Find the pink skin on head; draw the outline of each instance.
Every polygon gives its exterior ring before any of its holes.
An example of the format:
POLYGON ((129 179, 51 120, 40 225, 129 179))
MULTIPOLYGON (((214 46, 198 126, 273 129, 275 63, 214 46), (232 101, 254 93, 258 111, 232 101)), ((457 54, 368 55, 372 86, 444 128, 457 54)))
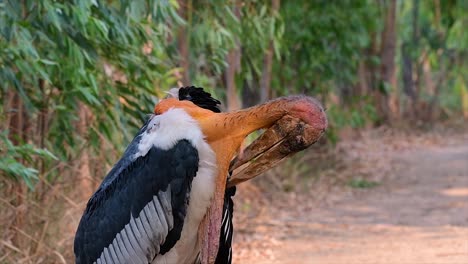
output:
POLYGON ((327 128, 328 122, 324 111, 320 104, 314 100, 310 98, 303 98, 292 103, 295 104, 291 108, 291 115, 299 118, 309 125, 319 130, 323 131, 327 128))

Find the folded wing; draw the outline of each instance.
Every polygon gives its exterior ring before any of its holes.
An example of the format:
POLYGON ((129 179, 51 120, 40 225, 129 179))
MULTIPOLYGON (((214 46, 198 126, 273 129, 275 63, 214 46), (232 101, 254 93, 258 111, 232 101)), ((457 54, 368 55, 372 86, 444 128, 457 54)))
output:
MULTIPOLYGON (((167 150, 160 149, 154 146, 144 155, 132 160, 127 157, 132 155, 124 155, 125 158, 118 162, 89 201, 76 233, 74 249, 77 263, 149 263, 159 254, 163 254, 170 250, 180 238, 188 205, 191 183, 197 172, 199 159, 197 149, 187 140, 180 140, 171 148, 167 150)), ((138 144, 138 135, 126 151, 132 152, 132 144, 138 144)))

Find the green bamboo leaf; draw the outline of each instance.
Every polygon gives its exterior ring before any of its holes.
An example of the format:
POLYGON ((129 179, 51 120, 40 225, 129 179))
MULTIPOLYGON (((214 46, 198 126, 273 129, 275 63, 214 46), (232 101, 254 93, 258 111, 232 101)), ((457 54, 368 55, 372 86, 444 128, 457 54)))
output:
POLYGON ((59 64, 57 62, 46 59, 40 59, 39 61, 44 64, 47 65, 55 65, 59 64))
POLYGON ((76 91, 80 94, 81 94, 83 98, 86 102, 87 103, 91 105, 100 105, 100 103, 96 96, 92 94, 92 93, 88 87, 78 87, 76 91))

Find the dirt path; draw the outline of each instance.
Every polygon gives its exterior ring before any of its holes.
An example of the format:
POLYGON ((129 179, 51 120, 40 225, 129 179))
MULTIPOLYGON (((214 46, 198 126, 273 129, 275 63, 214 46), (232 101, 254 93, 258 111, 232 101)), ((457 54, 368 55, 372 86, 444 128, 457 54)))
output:
POLYGON ((270 240, 265 244, 259 243, 255 250, 242 248, 242 245, 237 245, 239 251, 235 257, 236 263, 275 263, 366 264, 430 264, 448 263, 455 264, 468 264, 468 140, 450 146, 436 147, 425 147, 392 154, 388 162, 401 168, 377 187, 360 191, 357 195, 345 195, 332 205, 309 208, 300 213, 294 213, 264 222, 258 221, 254 237, 270 240), (277 230, 272 235, 271 230, 277 230))

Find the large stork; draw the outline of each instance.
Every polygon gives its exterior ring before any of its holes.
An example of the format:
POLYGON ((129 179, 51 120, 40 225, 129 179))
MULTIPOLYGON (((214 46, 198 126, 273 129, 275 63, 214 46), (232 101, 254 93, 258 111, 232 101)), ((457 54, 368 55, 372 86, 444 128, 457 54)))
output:
POLYGON ((229 165, 247 135, 256 130, 269 127, 285 115, 295 116, 321 133, 325 130, 327 123, 325 115, 320 105, 307 97, 284 97, 256 107, 229 113, 219 113, 218 102, 200 88, 187 87, 171 90, 169 98, 162 100, 156 105, 154 112, 145 123, 128 147, 123 156, 112 169, 89 200, 76 233, 74 248, 77 263, 197 263, 202 262, 231 263, 232 217, 232 202, 231 197, 235 192, 235 187, 226 188, 229 165))

